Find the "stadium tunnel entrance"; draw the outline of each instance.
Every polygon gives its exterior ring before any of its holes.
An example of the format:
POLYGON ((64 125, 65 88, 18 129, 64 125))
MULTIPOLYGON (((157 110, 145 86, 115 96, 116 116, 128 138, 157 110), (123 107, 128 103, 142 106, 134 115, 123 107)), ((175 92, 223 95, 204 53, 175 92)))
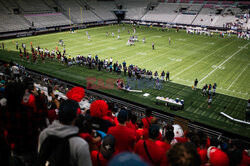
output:
POLYGON ((116 16, 118 20, 118 24, 119 23, 123 20, 124 20, 125 16, 125 11, 114 11, 114 13, 116 16))

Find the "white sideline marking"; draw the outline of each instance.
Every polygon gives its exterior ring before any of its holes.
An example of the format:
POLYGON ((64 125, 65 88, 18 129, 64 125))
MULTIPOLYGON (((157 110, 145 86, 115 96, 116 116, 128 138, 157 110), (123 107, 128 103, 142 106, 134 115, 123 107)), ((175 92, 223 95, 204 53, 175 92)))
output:
POLYGON ((136 53, 136 55, 147 55, 147 53, 143 52, 140 52, 136 53))
MULTIPOLYGON (((224 67, 219 67, 219 69, 224 70, 226 68, 224 67)), ((218 65, 213 65, 212 68, 216 68, 217 66, 218 65)))
POLYGON ((230 89, 232 85, 236 82, 241 75, 247 68, 249 65, 249 63, 244 69, 238 76, 230 85, 227 89, 228 91, 230 89))
MULTIPOLYGON (((239 48, 243 48, 242 46, 237 47, 239 48)), ((244 49, 248 49, 248 47, 247 47, 244 49)))
POLYGON ((204 59, 215 53, 221 49, 227 46, 233 42, 232 40, 231 42, 222 47, 218 49, 206 56, 199 60, 195 63, 192 65, 191 65, 178 73, 171 78, 174 78, 182 73, 187 70, 194 66, 200 62, 204 59))
POLYGON ((213 70, 200 80, 200 82, 201 82, 209 76, 220 67, 235 55, 238 53, 248 45, 249 43, 246 44, 246 45, 237 51, 228 58, 213 70))

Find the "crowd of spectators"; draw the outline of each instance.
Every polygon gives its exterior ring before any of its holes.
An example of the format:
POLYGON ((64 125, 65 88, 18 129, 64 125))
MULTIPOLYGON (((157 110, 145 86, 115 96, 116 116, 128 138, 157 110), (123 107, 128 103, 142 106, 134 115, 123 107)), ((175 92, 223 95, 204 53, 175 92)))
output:
MULTIPOLYGON (((69 156, 70 164, 75 166, 124 165, 170 165, 168 166, 187 165, 197 166, 201 165, 222 166, 236 165, 245 166, 250 165, 250 154, 246 147, 241 146, 240 140, 223 140, 209 137, 202 131, 185 131, 181 134, 173 128, 173 124, 162 125, 157 118, 153 116, 151 108, 146 108, 145 115, 137 116, 136 111, 95 96, 87 95, 82 87, 65 87, 62 85, 54 85, 51 92, 43 90, 43 85, 51 86, 51 80, 41 76, 39 84, 35 78, 15 63, 0 65, 0 81, 1 85, 0 90, 0 157, 1 165, 22 165, 22 163, 28 166, 36 164, 42 152, 44 152, 44 142, 51 136, 56 136, 60 138, 68 137, 68 143, 70 151, 69 156), (83 107, 79 103, 86 102, 83 107), (46 84, 41 85, 41 81, 46 84)), ((67 158, 62 157, 62 162, 67 158)), ((51 152, 54 148, 52 144, 51 152)))

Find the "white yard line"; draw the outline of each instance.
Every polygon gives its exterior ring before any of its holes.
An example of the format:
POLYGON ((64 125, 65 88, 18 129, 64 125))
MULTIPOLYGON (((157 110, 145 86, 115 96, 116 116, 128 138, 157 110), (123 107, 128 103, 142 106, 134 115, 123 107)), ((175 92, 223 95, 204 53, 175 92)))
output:
POLYGON ((228 91, 230 89, 232 85, 236 82, 241 75, 247 68, 249 65, 249 63, 244 69, 238 76, 230 85, 227 89, 228 91))
POLYGON ((224 61, 218 66, 204 77, 200 80, 200 83, 204 80, 214 72, 225 63, 229 60, 235 55, 238 53, 248 45, 250 43, 247 43, 247 44, 237 51, 224 61))
POLYGON ((231 42, 220 48, 209 54, 196 62, 183 70, 178 73, 171 78, 174 78, 187 70, 191 68, 202 61, 206 58, 215 53, 223 48, 227 47, 227 46, 233 42, 232 40, 231 42))
MULTIPOLYGON (((155 55, 150 56, 153 58, 150 58, 144 61, 142 61, 139 63, 137 63, 137 66, 139 66, 146 63, 155 60, 153 59, 157 59, 161 57, 166 56, 166 52, 165 52, 161 54, 156 54, 159 56, 153 56, 155 55)), ((186 43, 188 44, 183 44, 182 47, 185 46, 191 46, 194 44, 190 44, 186 43)), ((161 51, 168 50, 169 48, 170 47, 166 47, 160 50, 161 51)), ((175 51, 177 50, 173 49, 167 52, 168 54, 174 51, 175 51)), ((148 50, 150 51, 145 51, 148 52, 152 52, 152 49, 148 50)))

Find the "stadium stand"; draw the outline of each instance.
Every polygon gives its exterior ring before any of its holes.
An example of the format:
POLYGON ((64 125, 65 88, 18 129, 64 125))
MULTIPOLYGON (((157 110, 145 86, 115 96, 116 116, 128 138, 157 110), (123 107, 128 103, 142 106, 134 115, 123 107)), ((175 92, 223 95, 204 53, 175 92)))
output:
POLYGON ((68 18, 70 17, 73 23, 83 23, 90 22, 101 21, 101 18, 91 11, 88 7, 89 6, 85 6, 78 1, 74 0, 72 1, 62 0, 58 1, 60 0, 56 1, 59 6, 62 7, 63 11, 63 12, 68 18))
POLYGON ((241 13, 241 10, 239 8, 233 7, 228 7, 226 8, 225 8, 221 14, 216 16, 218 18, 215 18, 216 21, 211 24, 212 26, 219 27, 225 27, 227 23, 228 24, 232 24, 238 22, 239 22, 239 25, 240 23, 242 27, 245 26, 246 26, 246 24, 244 20, 236 17, 237 14, 241 13))
POLYGON ((202 5, 198 4, 193 4, 188 8, 187 13, 191 13, 198 14, 200 11, 202 7, 202 5))
POLYGON ((56 1, 50 0, 43 0, 44 3, 51 8, 53 8, 53 9, 59 6, 54 2, 56 1))
POLYGON ((16 1, 16 2, 20 8, 23 12, 24 13, 37 13, 52 12, 53 10, 49 7, 42 1, 38 0, 20 0, 16 1))
POLYGON ((69 20, 66 16, 61 13, 48 13, 46 14, 32 14, 24 15, 25 18, 31 23, 33 23, 34 27, 37 28, 49 27, 58 26, 68 25, 70 24, 69 20))
POLYGON ((194 4, 190 5, 181 5, 180 7, 182 11, 180 12, 173 22, 175 23, 182 24, 192 24, 193 20, 195 19, 202 7, 202 5, 197 4, 194 4))
POLYGON ((149 1, 118 1, 117 3, 121 4, 126 12, 125 15, 125 19, 136 20, 140 20, 145 13, 147 12, 147 8, 149 4, 149 1))
POLYGON ((193 25, 201 25, 210 26, 214 20, 216 15, 215 14, 216 11, 214 10, 213 5, 204 5, 204 6, 197 17, 195 19, 193 22, 193 25))
MULTIPOLYGON (((17 15, 13 13, 5 7, 6 6, 2 3, 4 5, 0 5, 0 15, 1 13, 0 22, 1 22, 0 27, 0 32, 4 32, 11 31, 22 30, 27 29, 31 26, 30 25, 27 20, 25 20, 22 16, 18 15, 17 15)), ((10 5, 9 7, 11 7, 10 5)))
MULTIPOLYGON (((71 24, 75 24, 114 20, 118 20, 113 12, 115 10, 122 10, 117 8, 117 4, 123 6, 122 11, 125 11, 125 20, 138 20, 150 22, 161 22, 179 24, 201 26, 206 26, 222 28, 228 28, 232 26, 240 28, 249 28, 248 17, 244 15, 250 11, 248 10, 240 9, 240 7, 232 1, 224 1, 220 2, 213 0, 209 1, 199 0, 190 1, 186 0, 175 1, 175 0, 161 2, 145 0, 127 1, 122 0, 110 1, 104 1, 100 2, 95 0, 91 1, 77 0, 70 1, 64 0, 46 0, 42 1, 38 0, 33 1, 29 0, 8 1, 4 0, 0 0, 2 17, 0 18, 4 24, 0 25, 0 31, 3 32, 19 30, 27 30, 34 25, 33 28, 63 26, 71 24), (8 16, 11 19, 7 19, 8 16)), ((240 1, 238 5, 248 5, 249 1, 240 1)))
POLYGON ((90 5, 93 12, 97 14, 96 15, 100 16, 102 20, 115 20, 117 19, 112 10, 114 10, 116 8, 115 3, 111 1, 112 2, 105 2, 95 1, 91 1, 87 4, 90 5))
POLYGON ((234 1, 222 1, 221 4, 230 4, 230 5, 234 4, 234 1))
POLYGON ((180 0, 180 3, 189 3, 191 1, 189 0, 180 0))
POLYGON ((175 23, 182 24, 191 24, 196 16, 197 15, 189 14, 179 14, 175 19, 173 22, 175 23))
POLYGON ((249 5, 250 3, 249 1, 241 1, 237 4, 242 5, 249 5))
POLYGON ((212 1, 208 1, 207 4, 217 4, 218 2, 219 1, 215 1, 211 0, 212 1))
POLYGON ((15 2, 17 1, 11 0, 6 1, 8 0, 1 0, 0 3, 3 3, 1 4, 5 7, 12 13, 14 12, 14 9, 18 9, 19 7, 17 3, 15 2))
POLYGON ((159 3, 157 7, 153 10, 152 11, 148 11, 142 18, 141 20, 144 21, 167 22, 173 22, 173 21, 176 17, 178 14, 179 4, 175 3, 159 3))
POLYGON ((203 4, 204 2, 204 0, 194 0, 193 3, 198 4, 203 4))
POLYGON ((0 27, 0 31, 2 32, 15 31, 25 30, 30 28, 31 26, 28 22, 27 24, 27 20, 25 20, 22 16, 11 14, 1 14, 0 21, 2 23, 0 27))

